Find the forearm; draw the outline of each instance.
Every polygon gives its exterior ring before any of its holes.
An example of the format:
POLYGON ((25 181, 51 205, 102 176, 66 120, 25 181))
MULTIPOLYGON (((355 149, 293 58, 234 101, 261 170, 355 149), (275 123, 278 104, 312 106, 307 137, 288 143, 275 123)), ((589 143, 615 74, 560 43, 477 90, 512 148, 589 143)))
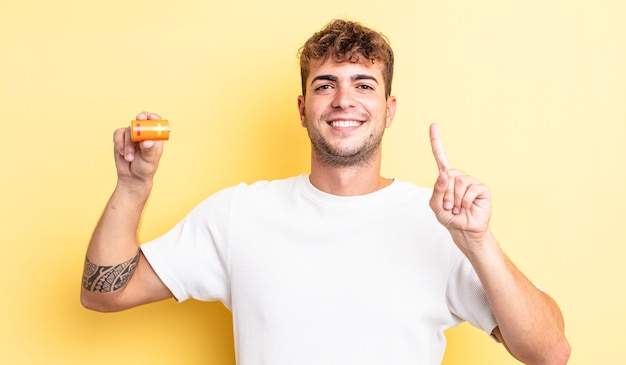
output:
POLYGON ((84 304, 89 307, 97 307, 116 300, 134 273, 139 259, 137 232, 143 210, 149 194, 150 186, 130 186, 119 183, 108 202, 102 215, 94 231, 87 250, 83 274, 81 296, 84 304))
POLYGON ((466 247, 475 247, 464 252, 474 267, 483 285, 498 325, 502 340, 512 355, 527 364, 565 364, 569 355, 569 346, 564 335, 564 324, 561 312, 557 305, 547 294, 540 290, 523 275, 502 251, 495 239, 489 232, 480 245, 466 243, 466 247))
POLYGON ((101 264, 117 264, 125 261, 136 253, 138 245, 137 233, 142 213, 150 192, 150 186, 131 186, 118 183, 106 206, 104 211, 92 235, 87 251, 87 257, 93 262, 97 262, 101 264))

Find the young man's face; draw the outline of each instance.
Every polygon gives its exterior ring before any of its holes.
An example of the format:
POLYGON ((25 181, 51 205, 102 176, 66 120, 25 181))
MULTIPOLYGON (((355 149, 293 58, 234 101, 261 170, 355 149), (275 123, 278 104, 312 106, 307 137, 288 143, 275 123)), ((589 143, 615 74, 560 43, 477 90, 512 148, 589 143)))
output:
POLYGON ((306 84, 306 97, 301 96, 297 99, 302 125, 307 128, 316 158, 324 164, 335 167, 361 165, 369 163, 379 150, 384 129, 390 126, 395 112, 396 100, 393 96, 386 98, 381 63, 354 63, 348 62, 338 63, 329 59, 312 65, 306 84))

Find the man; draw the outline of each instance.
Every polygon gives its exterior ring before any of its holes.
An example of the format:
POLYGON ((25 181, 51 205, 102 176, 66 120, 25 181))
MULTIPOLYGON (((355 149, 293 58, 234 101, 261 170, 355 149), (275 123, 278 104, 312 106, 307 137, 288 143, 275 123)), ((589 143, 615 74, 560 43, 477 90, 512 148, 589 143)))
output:
MULTIPOLYGON (((525 278, 501 250, 489 227, 491 208, 489 188, 449 165, 436 125, 431 126, 430 137, 439 176, 432 191, 381 176, 381 141, 395 114, 397 100, 391 94, 394 54, 383 36, 357 23, 335 20, 310 38, 301 50, 302 94, 297 100, 301 121, 311 140, 311 173, 287 179, 237 186, 220 191, 201 203, 167 234, 138 248, 137 228, 162 152, 162 141, 131 142, 128 128, 116 130, 114 140, 118 183, 95 230, 87 251, 81 301, 88 308, 100 311, 115 311, 172 297, 178 299, 220 300, 232 311, 238 364, 440 364, 445 346, 444 330, 466 320, 495 337, 515 357, 526 364, 566 364, 570 350, 564 334, 562 314, 554 301, 525 278)), ((157 114, 141 113, 136 119, 161 119, 157 114)))

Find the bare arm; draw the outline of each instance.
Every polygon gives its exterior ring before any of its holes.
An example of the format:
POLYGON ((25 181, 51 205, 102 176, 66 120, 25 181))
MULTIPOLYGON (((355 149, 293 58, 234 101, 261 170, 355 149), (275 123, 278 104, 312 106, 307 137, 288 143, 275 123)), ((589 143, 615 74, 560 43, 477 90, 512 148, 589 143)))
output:
MULTIPOLYGON (((147 303, 172 297, 171 293, 160 280, 138 248, 137 232, 142 213, 152 188, 153 177, 156 172, 163 147, 163 142, 145 141, 138 144, 131 142, 129 128, 115 130, 114 136, 114 154, 118 177, 117 185, 94 231, 87 250, 81 290, 81 303, 87 308, 100 311, 116 311, 147 303)), ((136 119, 161 119, 158 115, 141 112, 136 119)))
POLYGON ((570 352, 570 348, 564 334, 564 324, 561 312, 557 304, 546 294, 537 288, 522 274, 502 251, 489 227, 489 222, 491 215, 491 199, 489 189, 477 180, 457 170, 451 169, 441 142, 437 125, 432 125, 431 130, 431 142, 434 156, 440 171, 430 204, 438 219, 450 232, 454 241, 469 260, 478 274, 495 317, 498 327, 494 330, 494 334, 514 357, 527 364, 567 364, 570 352))

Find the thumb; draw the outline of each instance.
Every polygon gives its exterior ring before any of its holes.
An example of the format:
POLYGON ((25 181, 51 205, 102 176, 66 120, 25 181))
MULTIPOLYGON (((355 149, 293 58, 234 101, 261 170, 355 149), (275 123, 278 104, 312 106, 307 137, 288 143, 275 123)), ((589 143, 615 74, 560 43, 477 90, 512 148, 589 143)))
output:
POLYGON ((163 141, 146 140, 139 143, 139 149, 140 147, 142 157, 145 161, 153 163, 158 161, 162 153, 163 147, 163 141))
POLYGON ((454 205, 454 193, 453 176, 450 175, 450 170, 440 171, 440 174, 436 181, 430 203, 432 209, 437 214, 443 211, 449 211, 453 209, 454 205))
POLYGON ((147 141, 142 141, 140 144, 140 149, 141 147, 142 151, 147 151, 151 149, 154 145, 155 142, 152 140, 145 140, 147 141))
POLYGON ((437 212, 441 210, 443 206, 444 197, 447 192, 448 188, 449 181, 449 177, 446 171, 441 171, 435 183, 430 203, 431 204, 431 208, 437 212))

